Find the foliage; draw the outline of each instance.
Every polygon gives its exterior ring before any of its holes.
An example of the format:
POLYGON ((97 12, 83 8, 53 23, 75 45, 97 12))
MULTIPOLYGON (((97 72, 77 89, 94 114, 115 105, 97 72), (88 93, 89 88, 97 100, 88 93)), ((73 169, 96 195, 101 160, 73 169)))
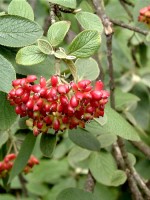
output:
MULTIPOLYGON (((115 200, 132 199, 131 190, 128 170, 134 175, 133 170, 139 175, 139 179, 147 190, 150 177, 148 169, 150 165, 150 89, 150 47, 149 17, 150 9, 150 1, 112 0, 103 1, 93 0, 37 0, 0 0, 0 179, 0 200, 13 200, 18 198, 22 200, 32 200, 37 199, 50 200, 115 200), (50 109, 44 113, 43 106, 49 106, 46 93, 49 87, 57 91, 50 96, 56 98, 58 104, 67 98, 74 109, 66 108, 64 103, 62 108, 68 112, 68 122, 64 122, 60 112, 53 111, 51 116, 53 125, 45 126, 46 123, 42 117, 47 115, 50 109), (22 173, 32 153, 39 159, 39 165, 33 167, 31 174, 22 173), (120 138, 125 142, 125 148, 123 144, 118 147, 123 155, 125 166, 119 166, 114 152, 120 138), (9 170, 1 164, 6 155, 14 152, 18 156, 9 170), (36 100, 26 107, 23 114, 19 109, 24 109, 24 102, 30 100, 34 93, 35 98, 43 99, 41 110, 37 110, 36 100), (81 114, 79 121, 71 114, 82 108, 87 110, 81 114), (85 93, 91 96, 89 101, 84 101, 85 93), (112 20, 113 32, 107 28, 112 20), (99 9, 95 5, 97 1, 103 13, 99 13, 99 9), (106 91, 110 91, 109 103, 104 107, 107 102, 108 95, 106 91), (10 98, 18 92, 18 96, 14 101, 10 98), (69 86, 68 92, 64 91, 65 85, 69 86), (8 172, 7 176, 3 175, 4 169, 8 172), (92 99, 100 104, 92 104, 92 99), (93 177, 96 182, 89 183, 93 177), (21 86, 24 92, 17 90, 21 86), (14 104, 21 106, 14 109, 14 104), (105 90, 101 87, 104 81, 105 90), (113 78, 115 83, 115 90, 113 86, 113 78), (93 107, 88 108, 89 102, 93 107), (113 67, 111 72, 111 58, 113 67), (17 117, 16 113, 23 115, 17 117), (40 77, 40 83, 36 79, 40 77), (19 83, 13 81, 19 79, 19 83), (113 103, 113 97, 115 101, 115 107, 113 103), (14 89, 12 89, 12 81, 14 89)), ((143 199, 150 198, 143 188, 136 183, 142 192, 143 199)))

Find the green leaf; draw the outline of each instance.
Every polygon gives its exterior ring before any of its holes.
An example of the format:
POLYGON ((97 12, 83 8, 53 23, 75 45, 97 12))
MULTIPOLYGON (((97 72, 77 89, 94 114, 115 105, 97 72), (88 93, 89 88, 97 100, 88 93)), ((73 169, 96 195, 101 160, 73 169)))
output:
POLYGON ((76 8, 76 0, 50 0, 50 2, 56 4, 70 8, 74 8, 72 9, 76 8))
POLYGON ((98 135, 98 139, 100 143, 101 147, 102 148, 107 147, 111 145, 117 140, 117 136, 112 134, 103 134, 99 136, 98 135))
POLYGON ((83 148, 94 151, 99 151, 100 149, 100 144, 96 137, 92 135, 92 134, 85 130, 80 128, 73 130, 69 130, 69 134, 68 132, 69 137, 74 143, 83 148))
POLYGON ((6 92, 7 93, 11 90, 12 86, 12 82, 15 78, 16 80, 16 74, 14 69, 11 63, 1 55, 0 56, 0 91, 6 92))
POLYGON ((32 133, 29 133, 26 137, 21 146, 21 148, 14 163, 13 167, 10 173, 9 181, 8 182, 10 183, 14 177, 18 175, 23 170, 27 163, 33 150, 35 144, 36 138, 32 133))
POLYGON ((94 80, 98 77, 100 72, 97 62, 92 58, 87 58, 83 59, 77 59, 75 63, 75 65, 77 68, 77 73, 79 77, 79 79, 82 79, 80 80, 85 79, 94 80))
POLYGON ((53 51, 53 49, 50 43, 46 40, 42 39, 38 39, 38 46, 39 48, 43 53, 48 55, 52 53, 53 51))
POLYGON ((90 30, 85 30, 78 34, 71 43, 68 48, 68 54, 75 56, 78 58, 90 57, 90 56, 94 54, 95 51, 99 49, 101 39, 99 34, 98 31, 90 30))
POLYGON ((129 107, 129 108, 133 105, 137 103, 139 100, 140 102, 140 98, 133 94, 129 93, 125 92, 127 93, 125 93, 118 89, 116 89, 115 92, 115 99, 116 109, 121 110, 127 108, 125 107, 129 107))
POLYGON ((69 151, 68 157, 68 161, 72 167, 78 167, 78 163, 80 163, 82 161, 86 160, 89 156, 91 152, 88 150, 81 148, 77 146, 75 146, 75 148, 74 146, 70 152, 69 151))
POLYGON ((111 106, 106 106, 105 111, 106 114, 108 119, 106 125, 105 123, 102 127, 98 122, 97 125, 95 119, 94 122, 92 120, 91 123, 86 125, 86 130, 87 130, 94 134, 94 131, 96 135, 107 134, 112 134, 117 135, 123 138, 128 140, 139 141, 140 139, 140 138, 135 128, 128 123, 121 115, 111 108, 109 107, 111 106))
POLYGON ((57 196, 56 200, 96 200, 94 194, 90 193, 80 189, 74 188, 69 188, 64 190, 57 196))
POLYGON ((8 194, 0 194, 0 199, 3 200, 15 200, 17 199, 13 196, 8 194))
POLYGON ((39 182, 44 182, 48 183, 53 184, 60 181, 62 178, 63 177, 68 175, 69 168, 68 161, 65 159, 58 160, 50 159, 42 159, 40 162, 40 164, 34 168, 33 172, 31 173, 28 180, 30 181, 39 182))
POLYGON ((0 131, 0 149, 4 143, 5 144, 9 137, 8 132, 6 131, 0 131))
POLYGON ((112 175, 111 180, 111 185, 114 186, 118 186, 124 184, 122 183, 126 183, 125 182, 127 178, 127 177, 124 171, 120 170, 115 171, 112 175))
POLYGON ((16 61, 18 64, 25 65, 34 65, 40 63, 46 59, 47 55, 46 55, 40 51, 41 50, 37 47, 39 46, 32 45, 30 46, 28 46, 20 49, 17 54, 16 57, 16 61))
POLYGON ((96 198, 96 199, 101 200, 117 200, 119 195, 119 191, 118 188, 113 187, 109 187, 99 183, 96 183, 94 190, 94 194, 96 198))
POLYGON ((14 110, 14 107, 10 105, 9 101, 7 99, 7 95, 5 93, 1 92, 0 93, 0 130, 5 130, 9 128, 10 128, 10 127, 15 121, 17 117, 17 116, 14 110))
POLYGON ((63 40, 67 33, 70 27, 70 22, 68 21, 59 21, 61 22, 57 22, 51 25, 48 31, 47 36, 49 41, 52 46, 56 46, 60 44, 63 40))
POLYGON ((52 157, 51 156, 55 148, 57 141, 56 135, 48 134, 42 134, 40 142, 40 148, 44 156, 48 157, 52 157))
POLYGON ((150 41, 150 32, 149 32, 146 37, 146 39, 149 43, 150 41))
POLYGON ((103 26, 101 21, 99 17, 95 14, 88 12, 78 12, 76 15, 76 17, 78 21, 84 29, 96 30, 101 33, 102 33, 103 29, 103 26))
POLYGON ((40 196, 43 196, 47 194, 49 189, 44 183, 33 182, 29 182, 29 184, 28 182, 26 186, 28 190, 28 191, 33 194, 40 196))
POLYGON ((38 39, 42 36, 43 32, 42 29, 37 23, 25 18, 18 16, 8 15, 4 15, 6 16, 0 16, 0 44, 5 46, 14 47, 21 47, 32 44, 38 39))
POLYGON ((123 184, 126 180, 126 176, 124 172, 120 170, 117 170, 117 167, 115 161, 113 157, 110 153, 106 152, 100 152, 98 153, 92 153, 90 164, 90 169, 93 176, 98 182, 104 184, 104 185, 113 186, 117 186, 123 184))
POLYGON ((23 17, 34 21, 34 15, 33 10, 29 3, 25 0, 12 0, 8 7, 8 14, 13 15, 15 15, 23 17))

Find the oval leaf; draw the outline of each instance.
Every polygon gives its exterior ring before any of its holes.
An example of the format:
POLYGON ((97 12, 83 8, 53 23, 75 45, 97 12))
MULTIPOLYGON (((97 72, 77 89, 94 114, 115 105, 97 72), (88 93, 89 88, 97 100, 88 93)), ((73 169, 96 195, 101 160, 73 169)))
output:
POLYGON ((43 32, 41 27, 36 23, 28 19, 19 16, 7 15, 3 15, 5 16, 0 16, 0 44, 5 46, 16 47, 21 47, 32 44, 33 43, 42 36, 43 32))
POLYGON ((69 130, 69 134, 68 132, 69 137, 74 143, 83 148, 94 151, 99 151, 100 149, 100 144, 96 137, 92 135, 92 134, 85 130, 80 128, 73 130, 69 130))
POLYGON ((94 194, 90 193, 80 189, 74 188, 69 188, 64 190, 57 196, 56 200, 95 200, 95 198, 94 194))
POLYGON ((15 121, 17 117, 17 116, 14 110, 14 107, 10 105, 9 101, 7 99, 7 95, 5 93, 1 92, 0 93, 0 130, 5 130, 9 128, 10 128, 10 127, 15 121))
POLYGON ((134 127, 129 124, 123 117, 114 110, 108 106, 106 106, 105 112, 106 112, 108 120, 106 124, 105 125, 101 127, 100 125, 99 130, 99 132, 104 133, 102 134, 108 133, 120 136, 121 137, 128 140, 139 141, 140 139, 137 132, 134 127))
POLYGON ((101 39, 99 34, 98 31, 90 30, 85 30, 78 34, 71 43, 68 48, 68 54, 70 54, 79 58, 89 57, 94 54, 95 51, 99 49, 101 39))
POLYGON ((77 68, 77 73, 79 77, 79 79, 82 79, 80 80, 85 79, 94 80, 98 77, 100 72, 97 62, 92 58, 88 58, 84 59, 77 59, 75 63, 75 65, 77 68))
POLYGON ((40 148, 42 152, 45 157, 51 157, 52 154, 55 148, 57 141, 56 135, 48 134, 42 134, 40 142, 40 148))
POLYGON ((33 10, 29 3, 25 0, 12 0, 8 7, 8 14, 13 15, 21 16, 22 17, 32 20, 34 20, 34 15, 33 10))
POLYGON ((125 182, 127 178, 127 177, 125 172, 121 170, 118 170, 114 172, 111 179, 111 185, 114 186, 118 186, 124 184, 122 183, 126 183, 125 182))
POLYGON ((37 47, 39 46, 32 45, 30 46, 28 46, 20 49, 17 54, 16 57, 16 61, 18 64, 25 65, 34 65, 40 63, 46 59, 47 55, 46 55, 40 51, 41 50, 37 47))
POLYGON ((56 4, 70 8, 76 8, 76 0, 50 0, 50 2, 56 4))
POLYGON ((91 159, 90 162, 90 167, 89 165, 92 174, 95 179, 100 183, 104 184, 105 185, 111 185, 111 181, 113 173, 114 173, 116 169, 117 171, 117 167, 115 161, 113 157, 110 153, 106 152, 102 152, 98 153, 92 153, 91 159))
POLYGON ((48 31, 48 32, 47 36, 49 41, 52 46, 56 46, 62 42, 68 31, 70 27, 70 22, 68 21, 59 21, 61 22, 57 22, 51 25, 48 31))
POLYGON ((103 26, 101 21, 99 17, 95 14, 88 12, 78 12, 76 15, 76 17, 78 21, 84 29, 88 29, 95 30, 99 31, 101 34, 103 30, 103 26))
POLYGON ((52 53, 53 52, 53 48, 52 47, 48 41, 43 39, 39 39, 38 42, 38 46, 39 48, 43 53, 48 55, 52 53))
POLYGON ((0 91, 6 92, 7 93, 11 90, 12 86, 12 82, 15 78, 16 80, 16 74, 14 69, 11 63, 1 55, 0 56, 0 91))
POLYGON ((15 161, 12 169, 10 173, 9 181, 8 182, 10 183, 14 177, 18 175, 23 170, 27 163, 33 150, 35 144, 36 138, 32 133, 30 133, 26 136, 25 140, 24 140, 18 155, 15 161))

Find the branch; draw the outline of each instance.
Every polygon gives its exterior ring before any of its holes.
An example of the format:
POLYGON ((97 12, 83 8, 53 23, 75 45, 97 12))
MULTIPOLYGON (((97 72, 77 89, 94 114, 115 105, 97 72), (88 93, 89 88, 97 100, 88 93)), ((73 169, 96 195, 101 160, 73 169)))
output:
MULTIPOLYGON (((115 87, 114 80, 114 75, 112 57, 112 39, 113 33, 112 24, 108 17, 106 16, 103 5, 105 5, 104 4, 103 0, 93 0, 93 3, 98 15, 100 18, 102 22, 104 28, 105 36, 106 34, 107 52, 107 57, 109 70, 110 82, 109 81, 110 89, 110 100, 111 106, 114 110, 115 108, 115 104, 114 91, 115 87)), ((127 175, 128 181, 132 195, 135 200, 143 200, 142 194, 141 193, 136 183, 140 183, 135 181, 135 171, 132 170, 130 161, 129 161, 127 152, 123 145, 119 145, 120 143, 123 144, 123 139, 119 138, 118 137, 118 141, 113 146, 114 150, 115 158, 119 164, 122 169, 125 170, 125 171, 127 175)), ((147 196, 149 195, 147 189, 147 187, 145 193, 147 196)))
POLYGON ((142 179, 136 171, 130 162, 129 158, 128 160, 128 155, 126 149, 125 150, 125 145, 123 139, 122 140, 119 136, 118 141, 118 143, 124 159, 125 163, 127 169, 129 169, 131 174, 138 185, 144 193, 148 198, 149 200, 150 198, 150 191, 149 189, 142 179))
POLYGON ((141 29, 140 28, 131 26, 124 23, 123 22, 112 19, 109 20, 113 23, 113 24, 124 28, 132 31, 137 32, 146 36, 149 32, 141 29))
POLYGON ((20 183, 21 184, 23 193, 25 197, 29 197, 28 192, 26 186, 26 181, 23 176, 24 175, 20 174, 18 176, 20 183))
POLYGON ((144 155, 149 159, 150 159, 150 147, 148 145, 141 141, 140 142, 132 141, 131 143, 136 147, 142 152, 143 152, 144 155))
POLYGON ((88 192, 93 192, 95 184, 95 181, 90 171, 89 170, 87 177, 86 183, 85 186, 85 190, 88 192))

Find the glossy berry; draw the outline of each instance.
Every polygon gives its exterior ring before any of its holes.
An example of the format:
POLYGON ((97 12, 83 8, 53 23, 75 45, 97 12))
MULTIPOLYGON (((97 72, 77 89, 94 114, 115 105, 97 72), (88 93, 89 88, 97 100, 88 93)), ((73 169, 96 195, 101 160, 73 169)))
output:
MULTIPOLYGON (((71 129, 79 127, 84 128, 87 121, 91 120, 95 117, 99 117, 104 115, 104 111, 105 105, 108 101, 109 93, 103 89, 103 84, 101 81, 97 81, 93 87, 90 80, 82 80, 76 83, 74 82, 66 83, 68 84, 59 83, 58 76, 53 76, 46 82, 45 78, 43 77, 40 78, 39 84, 34 84, 34 81, 38 78, 32 74, 26 78, 21 79, 13 81, 13 89, 8 93, 8 99, 11 105, 15 106, 16 113, 22 117, 26 116, 30 117, 28 118, 26 125, 33 128, 33 134, 36 136, 42 133, 47 133, 48 129, 50 128, 54 129, 55 132, 62 131, 66 129, 71 129)), ((29 169, 29 166, 26 167, 26 173, 29 169)))

